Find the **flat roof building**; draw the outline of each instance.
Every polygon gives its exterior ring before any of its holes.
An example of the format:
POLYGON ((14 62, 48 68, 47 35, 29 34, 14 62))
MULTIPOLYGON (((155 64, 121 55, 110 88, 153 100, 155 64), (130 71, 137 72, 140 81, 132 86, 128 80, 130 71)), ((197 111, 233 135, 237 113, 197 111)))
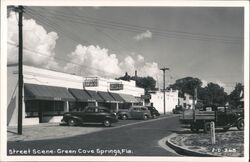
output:
MULTIPOLYGON (((134 104, 144 104, 140 97, 144 94, 144 89, 137 87, 135 81, 127 81, 94 77, 86 77, 54 71, 25 65, 23 67, 24 88, 23 93, 23 125, 31 125, 46 122, 60 122, 64 112, 73 111, 80 111, 87 106, 95 105, 96 106, 103 106, 107 107, 113 111, 118 111, 119 108, 126 108, 134 104)), ((8 103, 7 112, 7 125, 17 125, 17 116, 18 86, 18 66, 16 65, 8 65, 7 70, 7 105, 8 103)))

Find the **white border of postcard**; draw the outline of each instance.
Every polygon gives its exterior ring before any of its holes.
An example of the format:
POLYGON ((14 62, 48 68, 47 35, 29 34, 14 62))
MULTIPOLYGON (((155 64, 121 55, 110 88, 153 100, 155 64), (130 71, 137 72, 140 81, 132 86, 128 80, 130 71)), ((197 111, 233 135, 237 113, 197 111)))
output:
POLYGON ((157 1, 149 0, 84 0, 16 0, 1 0, 1 53, 0 57, 1 63, 0 79, 1 87, 1 96, 0 100, 1 108, 1 137, 1 153, 0 160, 3 161, 170 161, 174 162, 181 161, 191 161, 189 162, 198 161, 204 161, 209 162, 217 160, 222 161, 248 161, 249 159, 249 98, 249 1, 191 1, 187 0, 185 1, 181 1, 155 0, 157 1), (227 7, 244 7, 244 89, 245 101, 244 105, 245 109, 245 128, 244 135, 245 139, 244 148, 244 157, 237 158, 233 157, 185 157, 150 157, 146 156, 122 157, 100 156, 7 156, 7 130, 6 123, 7 111, 6 107, 7 103, 7 57, 7 5, 41 6, 115 6, 125 6, 129 7, 138 6, 148 6, 155 7, 159 6, 162 7, 166 6, 181 7, 227 7))

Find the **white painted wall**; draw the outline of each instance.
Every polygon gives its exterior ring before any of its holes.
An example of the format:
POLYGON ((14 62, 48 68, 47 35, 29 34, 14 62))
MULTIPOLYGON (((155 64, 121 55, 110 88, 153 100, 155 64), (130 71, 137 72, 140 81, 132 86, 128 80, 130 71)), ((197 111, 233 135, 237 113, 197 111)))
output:
MULTIPOLYGON (((179 105, 182 105, 184 108, 189 109, 187 108, 192 109, 194 108, 193 101, 193 96, 187 93, 184 93, 185 98, 181 98, 180 96, 179 101, 179 105), (186 107, 184 107, 184 104, 186 104, 186 107)), ((197 103, 197 100, 194 102, 197 103)))
MULTIPOLYGON (((23 68, 24 83, 53 86, 69 88, 83 89, 83 83, 86 78, 80 76, 44 69, 24 65, 23 68)), ((17 110, 18 92, 15 88, 18 83, 18 70, 17 65, 13 66, 7 66, 8 80, 8 91, 7 95, 8 101, 8 125, 17 125, 17 110)), ((105 92, 110 91, 109 83, 112 82, 124 83, 124 89, 117 91, 112 91, 110 92, 128 94, 132 95, 136 97, 141 97, 144 93, 144 88, 139 88, 135 86, 135 81, 124 81, 112 79, 98 78, 99 83, 97 87, 86 87, 86 90, 105 91, 105 92)), ((25 118, 25 106, 23 102, 23 125, 34 123, 32 124, 39 124, 38 118, 25 118)), ((59 121, 61 117, 55 117, 56 118, 47 119, 52 122, 59 121)))
MULTIPOLYGON (((177 91, 173 90, 169 90, 171 91, 166 91, 165 96, 165 100, 166 112, 172 112, 172 109, 175 108, 176 105, 178 105, 178 91, 176 90, 177 91)), ((161 113, 164 113, 164 107, 163 100, 164 102, 163 96, 163 92, 157 91, 156 93, 152 93, 151 96, 150 102, 153 103, 154 107, 161 113)))

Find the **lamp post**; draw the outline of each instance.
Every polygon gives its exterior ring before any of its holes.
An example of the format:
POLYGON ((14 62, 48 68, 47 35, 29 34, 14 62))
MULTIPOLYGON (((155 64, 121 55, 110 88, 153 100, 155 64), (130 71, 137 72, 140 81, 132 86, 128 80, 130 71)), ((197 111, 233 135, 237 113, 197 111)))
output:
POLYGON ((163 71, 163 98, 164 112, 164 116, 166 113, 166 109, 165 96, 165 71, 168 70, 169 70, 169 68, 163 67, 164 68, 159 69, 163 71))

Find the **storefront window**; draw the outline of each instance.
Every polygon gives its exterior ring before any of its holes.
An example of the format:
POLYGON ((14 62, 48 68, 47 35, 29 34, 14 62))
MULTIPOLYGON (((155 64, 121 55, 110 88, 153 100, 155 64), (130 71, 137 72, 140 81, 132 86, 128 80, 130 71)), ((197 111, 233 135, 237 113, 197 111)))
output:
POLYGON ((70 112, 73 111, 83 111, 86 107, 92 105, 90 103, 86 102, 70 102, 69 106, 69 110, 70 112))
POLYGON ((25 104, 26 115, 24 116, 29 117, 38 116, 39 106, 39 102, 35 100, 28 100, 30 101, 26 101, 25 104))
POLYGON ((50 116, 63 115, 64 111, 64 102, 62 101, 54 101, 36 100, 29 100, 25 102, 25 105, 26 117, 38 117, 40 113, 43 116, 50 116))

